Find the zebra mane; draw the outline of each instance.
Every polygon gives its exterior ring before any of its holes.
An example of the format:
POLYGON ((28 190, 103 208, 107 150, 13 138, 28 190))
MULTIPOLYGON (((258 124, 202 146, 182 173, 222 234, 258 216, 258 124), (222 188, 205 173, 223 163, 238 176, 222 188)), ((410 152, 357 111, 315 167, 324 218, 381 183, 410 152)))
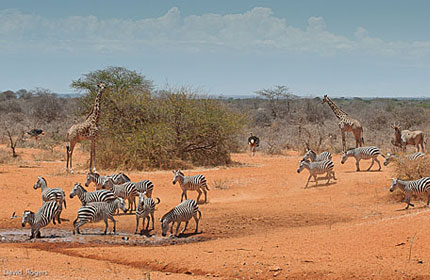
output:
POLYGON ((171 214, 174 210, 174 208, 172 208, 172 209, 167 212, 167 213, 163 215, 160 221, 164 221, 167 216, 171 214))
POLYGON ((125 177, 128 181, 132 181, 131 180, 125 173, 121 172, 118 174, 121 175, 125 177))
POLYGON ((78 186, 82 191, 83 189, 84 194, 85 193, 88 191, 79 183, 75 183, 75 186, 78 186))

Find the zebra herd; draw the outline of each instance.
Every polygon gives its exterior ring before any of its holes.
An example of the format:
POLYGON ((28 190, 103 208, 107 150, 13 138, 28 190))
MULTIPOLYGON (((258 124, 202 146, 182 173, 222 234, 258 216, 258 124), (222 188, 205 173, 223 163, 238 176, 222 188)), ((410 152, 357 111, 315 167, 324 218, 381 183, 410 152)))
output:
MULTIPOLYGON (((109 219, 113 224, 112 233, 116 233, 116 221, 114 217, 120 208, 124 213, 135 211, 136 219, 136 228, 134 233, 138 234, 139 220, 143 218, 142 230, 148 230, 150 219, 152 223, 152 230, 154 230, 154 217, 155 207, 161 202, 159 198, 152 199, 154 185, 149 179, 133 183, 126 174, 122 173, 106 176, 102 176, 97 173, 88 173, 85 184, 86 188, 93 182, 97 189, 91 192, 86 190, 80 183, 75 183, 69 196, 72 200, 76 195, 81 202, 81 206, 73 223, 73 234, 80 234, 80 227, 89 222, 105 221, 104 235, 107 233, 109 219), (129 202, 126 208, 125 199, 129 202), (136 206, 136 198, 138 198, 138 202, 136 206)), ((198 233, 198 226, 201 215, 198 204, 202 191, 205 197, 204 202, 207 203, 207 194, 208 188, 206 179, 203 175, 187 176, 180 170, 174 170, 173 184, 178 182, 182 191, 181 198, 181 203, 170 210, 160 219, 162 231, 162 236, 166 236, 170 224, 170 233, 173 234, 173 225, 177 223, 175 237, 185 232, 190 219, 194 218, 196 225, 195 233, 198 233), (187 191, 194 191, 198 193, 197 201, 187 198, 187 191), (186 225, 178 235, 179 228, 183 221, 186 225)), ((54 225, 61 222, 60 216, 64 207, 66 209, 66 201, 65 192, 60 188, 49 188, 46 179, 40 175, 32 188, 36 189, 41 188, 42 206, 35 213, 29 210, 25 210, 22 216, 22 224, 23 228, 28 223, 31 227, 30 239, 40 237, 40 229, 52 221, 54 225)))
MULTIPOLYGON (((300 173, 304 169, 308 169, 310 174, 305 187, 306 189, 312 176, 318 186, 317 174, 326 174, 326 176, 321 179, 328 179, 327 185, 332 177, 335 181, 334 165, 331 153, 326 151, 317 155, 314 151, 307 149, 303 159, 299 161, 299 167, 296 172, 300 173)), ((377 157, 380 155, 385 159, 383 164, 386 166, 394 160, 399 159, 399 156, 388 153, 385 155, 381 152, 379 148, 374 146, 367 147, 358 147, 342 153, 341 164, 345 163, 349 157, 355 157, 356 171, 360 171, 360 167, 359 164, 360 160, 373 160, 367 170, 368 172, 372 167, 375 161, 379 166, 378 171, 381 171, 381 164, 377 157)), ((410 203, 410 200, 413 193, 421 193, 425 192, 427 195, 427 202, 426 207, 428 207, 430 202, 430 177, 424 177, 417 180, 409 181, 400 180, 396 178, 392 178, 392 183, 389 191, 392 192, 397 188, 403 191, 406 197, 405 202, 407 203, 406 210, 410 206, 414 207, 414 204, 410 203)), ((421 152, 416 152, 405 156, 405 159, 411 161, 416 161, 423 158, 425 154, 421 152)))

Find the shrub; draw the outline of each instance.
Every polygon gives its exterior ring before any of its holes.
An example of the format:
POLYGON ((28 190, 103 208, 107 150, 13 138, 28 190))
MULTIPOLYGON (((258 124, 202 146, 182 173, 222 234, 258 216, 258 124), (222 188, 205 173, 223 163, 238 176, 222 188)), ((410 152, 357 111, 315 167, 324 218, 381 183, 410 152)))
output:
POLYGON ((88 90, 89 94, 82 98, 80 114, 84 116, 88 112, 93 104, 95 92, 95 85, 100 81, 106 83, 108 88, 102 98, 101 116, 99 125, 100 131, 97 143, 97 162, 104 168, 120 168, 133 169, 185 167, 191 164, 198 165, 211 165, 226 164, 230 162, 230 153, 233 147, 232 140, 236 133, 242 128, 244 119, 242 115, 231 110, 227 106, 218 100, 202 97, 192 90, 187 88, 171 89, 155 92, 152 87, 152 83, 136 72, 119 67, 108 68, 87 74, 83 78, 72 83, 74 88, 88 90))

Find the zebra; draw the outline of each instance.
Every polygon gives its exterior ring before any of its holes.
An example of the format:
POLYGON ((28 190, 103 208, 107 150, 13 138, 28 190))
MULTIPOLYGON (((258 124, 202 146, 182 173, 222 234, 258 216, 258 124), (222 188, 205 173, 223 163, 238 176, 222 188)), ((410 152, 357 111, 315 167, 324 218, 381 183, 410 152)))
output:
POLYGON ((61 223, 59 217, 61 210, 59 204, 55 201, 47 201, 40 207, 36 213, 29 210, 24 210, 22 217, 22 228, 28 223, 31 227, 31 232, 30 239, 35 238, 41 238, 40 230, 41 228, 47 226, 51 220, 55 226, 55 218, 57 218, 58 222, 61 223))
POLYGON ((81 207, 78 211, 78 215, 73 224, 74 228, 73 230, 73 234, 78 233, 76 234, 80 234, 80 227, 85 224, 89 222, 96 222, 104 220, 105 226, 104 234, 106 234, 108 226, 108 218, 113 222, 113 233, 117 232, 116 231, 116 222, 113 216, 117 209, 119 208, 126 213, 127 211, 124 200, 121 198, 117 198, 106 202, 91 202, 86 205, 81 207))
POLYGON ((136 182, 134 183, 138 192, 141 193, 145 193, 148 198, 151 198, 152 196, 153 189, 154 187, 153 183, 149 180, 141 180, 143 181, 136 182))
POLYGON ((73 197, 77 195, 81 201, 82 206, 84 206, 88 203, 93 202, 104 202, 115 199, 114 195, 111 191, 107 190, 97 190, 93 192, 88 192, 85 188, 84 189, 80 183, 75 183, 72 190, 70 194, 70 198, 72 199, 73 197))
POLYGON ((130 179, 127 175, 122 172, 116 174, 104 176, 101 176, 99 173, 95 172, 94 173, 90 172, 91 173, 87 173, 87 175, 85 185, 87 187, 93 182, 95 183, 96 187, 97 190, 102 189, 104 181, 108 178, 112 178, 114 184, 122 184, 130 181, 130 179))
POLYGON ((377 159, 378 155, 381 155, 380 149, 374 146, 370 146, 368 147, 360 147, 348 150, 347 152, 343 152, 342 158, 341 160, 341 164, 344 164, 349 157, 355 157, 356 161, 356 171, 360 171, 359 163, 361 159, 372 159, 372 160, 371 164, 367 170, 368 171, 370 170, 376 160, 379 166, 378 172, 379 171, 381 170, 381 165, 379 160, 377 159))
POLYGON ((177 171, 172 171, 174 174, 173 180, 173 184, 177 184, 175 183, 178 182, 182 190, 181 201, 182 203, 184 196, 186 200, 187 198, 187 191, 190 190, 194 190, 198 192, 197 202, 199 202, 200 197, 203 189, 203 191, 205 198, 204 202, 206 203, 207 201, 207 191, 209 191, 209 189, 207 185, 205 177, 202 175, 188 176, 184 176, 184 174, 179 170, 175 170, 177 171))
POLYGON ((35 189, 41 188, 42 201, 45 203, 49 201, 54 201, 58 202, 60 209, 60 214, 56 217, 58 218, 58 222, 60 222, 60 215, 62 211, 62 204, 64 204, 64 208, 68 208, 66 206, 65 192, 60 188, 48 188, 47 186, 47 182, 45 178, 41 176, 39 176, 36 182, 33 187, 35 189))
POLYGON ((414 207, 414 204, 410 203, 410 201, 412 193, 419 193, 426 192, 427 194, 427 202, 426 207, 430 206, 429 205, 430 199, 430 177, 424 177, 417 180, 411 181, 406 181, 400 180, 396 178, 392 178, 392 183, 390 188, 390 192, 392 192, 397 188, 401 189, 406 195, 406 197, 405 201, 407 205, 405 209, 408 209, 410 205, 411 206, 414 207))
POLYGON ((128 205, 131 213, 132 209, 133 211, 133 206, 135 203, 135 199, 139 194, 136 187, 135 183, 131 182, 127 182, 119 185, 113 183, 113 179, 109 177, 104 181, 103 186, 108 188, 116 197, 120 197, 128 200, 128 205))
POLYGON ((316 162, 311 162, 308 160, 303 160, 299 161, 299 166, 296 173, 300 173, 304 168, 308 169, 310 174, 306 183, 305 187, 306 189, 308 185, 311 178, 313 176, 317 186, 318 185, 318 181, 317 175, 320 174, 326 173, 326 177, 328 180, 326 184, 327 184, 329 183, 331 178, 335 179, 333 180, 337 180, 335 177, 335 172, 333 171, 334 165, 334 164, 331 160, 327 160, 316 162))
POLYGON ((178 205, 169 211, 160 219, 162 230, 162 236, 166 236, 170 223, 172 223, 170 230, 171 236, 173 233, 173 227, 175 222, 177 223, 176 232, 175 236, 178 236, 179 227, 182 222, 185 222, 185 225, 183 229, 179 234, 183 234, 185 231, 190 219, 193 217, 196 223, 195 233, 198 233, 198 225, 201 218, 201 212, 198 208, 198 204, 195 200, 189 199, 191 200, 186 200, 182 202, 178 205), (197 217, 197 213, 200 215, 197 217))
POLYGON ((316 162, 326 160, 332 160, 332 156, 330 152, 325 151, 317 155, 313 150, 307 149, 306 148, 306 152, 303 158, 303 160, 308 160, 308 159, 313 162, 316 162))
MULTIPOLYGON (((421 152, 417 152, 415 153, 404 156, 406 157, 404 158, 410 161, 415 161, 425 156, 425 154, 421 152)), ((382 153, 381 155, 385 158, 384 165, 385 166, 386 166, 394 160, 399 158, 399 156, 394 154, 387 153, 387 154, 385 157, 382 153)))
POLYGON ((139 221, 141 217, 143 219, 142 230, 144 230, 145 222, 146 218, 147 220, 146 231, 147 229, 148 231, 150 218, 149 215, 151 216, 152 224, 152 231, 154 228, 154 216, 155 206, 160 203, 160 199, 156 198, 157 202, 156 202, 151 198, 149 197, 145 198, 145 193, 139 193, 139 200, 136 212, 136 227, 135 234, 137 234, 139 225, 139 221))

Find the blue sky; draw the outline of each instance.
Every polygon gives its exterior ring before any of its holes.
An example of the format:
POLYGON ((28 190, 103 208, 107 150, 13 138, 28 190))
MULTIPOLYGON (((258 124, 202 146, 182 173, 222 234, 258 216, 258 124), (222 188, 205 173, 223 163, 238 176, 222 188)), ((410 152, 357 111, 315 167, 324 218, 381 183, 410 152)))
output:
POLYGON ((217 95, 251 95, 257 90, 278 85, 287 85, 293 93, 303 96, 318 96, 327 93, 333 96, 385 97, 390 96, 430 96, 430 71, 430 19, 427 14, 430 9, 430 1, 331 1, 313 0, 291 1, 224 1, 189 0, 185 1, 100 0, 94 1, 46 1, 0 0, 0 69, 0 90, 43 87, 59 93, 71 93, 70 83, 85 73, 109 66, 123 66, 140 72, 153 81, 158 88, 183 85, 195 87, 205 93, 217 95))

